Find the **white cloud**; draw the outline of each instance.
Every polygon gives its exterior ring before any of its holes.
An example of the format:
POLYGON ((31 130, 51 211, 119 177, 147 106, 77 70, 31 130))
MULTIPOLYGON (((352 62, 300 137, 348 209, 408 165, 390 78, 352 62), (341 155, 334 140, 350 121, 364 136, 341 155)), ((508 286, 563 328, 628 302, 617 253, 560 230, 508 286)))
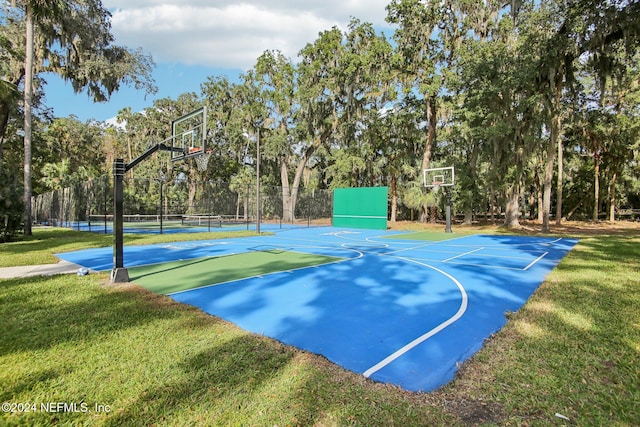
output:
POLYGON ((230 0, 115 0, 104 0, 103 5, 112 11, 112 32, 118 38, 116 42, 133 48, 142 47, 144 51, 151 54, 156 62, 175 62, 193 65, 202 65, 219 68, 247 69, 253 66, 258 56, 266 50, 281 50, 287 57, 295 58, 300 49, 317 38, 318 33, 336 26, 345 29, 352 16, 364 22, 371 22, 378 27, 385 26, 386 6, 389 0, 313 0, 303 1, 295 0, 247 1, 238 3, 230 0))

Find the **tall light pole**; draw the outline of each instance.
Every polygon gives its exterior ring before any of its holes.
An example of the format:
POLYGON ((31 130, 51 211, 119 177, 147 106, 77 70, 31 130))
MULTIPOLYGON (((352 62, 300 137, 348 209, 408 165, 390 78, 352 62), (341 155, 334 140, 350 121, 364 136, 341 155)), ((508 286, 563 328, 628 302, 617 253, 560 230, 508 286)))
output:
MULTIPOLYGON (((256 213, 255 211, 256 219, 256 231, 259 235, 260 231, 260 156, 260 127, 262 123, 258 122, 256 137, 255 136, 257 150, 256 153, 256 213)), ((249 133, 245 131, 242 135, 250 141, 254 138, 250 137, 249 133)), ((245 165, 249 164, 245 159, 245 165)), ((248 151, 248 143, 246 151, 248 151)))
POLYGON ((257 145, 256 174, 256 232, 260 235, 260 124, 257 130, 257 137, 256 139, 257 145))

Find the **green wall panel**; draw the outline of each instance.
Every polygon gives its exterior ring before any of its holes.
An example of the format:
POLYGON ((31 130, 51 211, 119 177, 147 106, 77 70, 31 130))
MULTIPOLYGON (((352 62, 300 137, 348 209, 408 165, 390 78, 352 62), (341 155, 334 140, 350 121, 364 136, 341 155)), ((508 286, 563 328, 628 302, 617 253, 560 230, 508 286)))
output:
POLYGON ((388 187, 364 187, 362 188, 340 188, 334 190, 333 217, 333 225, 337 227, 343 227, 373 229, 387 229, 387 213, 388 187))

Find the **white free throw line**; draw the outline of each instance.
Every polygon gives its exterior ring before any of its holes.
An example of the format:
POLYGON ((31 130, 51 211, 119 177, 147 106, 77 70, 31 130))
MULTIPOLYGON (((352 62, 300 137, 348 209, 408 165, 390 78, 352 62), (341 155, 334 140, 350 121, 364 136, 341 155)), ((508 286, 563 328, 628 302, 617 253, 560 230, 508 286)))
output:
POLYGON ((409 261, 430 268, 444 275, 454 282, 461 292, 462 298, 461 304, 457 312, 452 317, 426 333, 412 341, 373 366, 365 371, 363 374, 364 377, 369 378, 373 374, 386 366, 415 347, 441 331, 461 318, 467 309, 468 301, 468 296, 463 286, 454 277, 443 271, 433 266, 410 259, 401 257, 395 257, 409 261))

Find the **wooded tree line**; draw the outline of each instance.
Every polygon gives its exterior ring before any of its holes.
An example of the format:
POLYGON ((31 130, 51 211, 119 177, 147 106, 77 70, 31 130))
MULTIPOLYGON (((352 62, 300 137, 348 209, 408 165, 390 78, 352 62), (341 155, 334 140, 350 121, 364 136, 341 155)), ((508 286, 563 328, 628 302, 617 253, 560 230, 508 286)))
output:
POLYGON ((70 83, 76 92, 84 91, 97 102, 106 100, 123 84, 132 85, 149 93, 156 90, 151 75, 152 59, 141 51, 114 45, 114 38, 111 34, 110 13, 103 6, 100 0, 1 0, 0 5, 0 171, 4 186, 0 193, 0 237, 11 234, 15 228, 23 227, 25 234, 31 234, 31 197, 34 192, 33 184, 38 185, 45 165, 62 161, 42 142, 53 120, 43 101, 46 73, 55 73, 70 83), (18 184, 22 190, 22 200, 15 198, 18 184), (22 218, 14 212, 22 205, 22 218))
MULTIPOLYGON (((159 99, 141 113, 125 108, 117 114, 121 126, 105 129, 96 123, 80 123, 76 118, 49 118, 44 108, 34 117, 34 193, 66 185, 69 181, 109 173, 113 158, 134 159, 151 145, 170 136, 170 121, 205 104, 208 109, 209 136, 212 155, 207 172, 199 173, 192 162, 172 164, 166 155, 157 155, 131 172, 136 176, 220 180, 242 188, 255 181, 255 172, 256 138, 260 138, 262 184, 282 186, 284 212, 293 212, 299 189, 387 185, 390 189, 390 219, 434 219, 439 201, 422 187, 422 168, 455 165, 457 182, 452 194, 456 211, 470 221, 478 214, 500 215, 509 227, 517 226, 522 215, 539 219, 547 231, 553 215, 558 222, 564 218, 615 219, 617 207, 640 207, 639 173, 640 91, 639 53, 640 3, 636 1, 566 0, 521 1, 392 0, 387 7, 387 19, 396 29, 389 37, 355 18, 344 32, 336 27, 323 31, 292 59, 275 50, 264 51, 253 67, 236 80, 214 75, 201 84, 200 93, 184 93, 176 99, 159 99)), ((21 85, 7 81, 8 70, 3 62, 2 106, 9 113, 1 130, 0 157, 4 171, 24 163, 19 132, 23 108, 15 92, 21 85)), ((10 57, 11 35, 6 26, 0 39, 0 53, 10 57)), ((149 65, 151 60, 140 53, 137 62, 149 65)), ((35 103, 43 92, 35 90, 35 103)), ((137 81, 151 83, 143 75, 137 81)))

